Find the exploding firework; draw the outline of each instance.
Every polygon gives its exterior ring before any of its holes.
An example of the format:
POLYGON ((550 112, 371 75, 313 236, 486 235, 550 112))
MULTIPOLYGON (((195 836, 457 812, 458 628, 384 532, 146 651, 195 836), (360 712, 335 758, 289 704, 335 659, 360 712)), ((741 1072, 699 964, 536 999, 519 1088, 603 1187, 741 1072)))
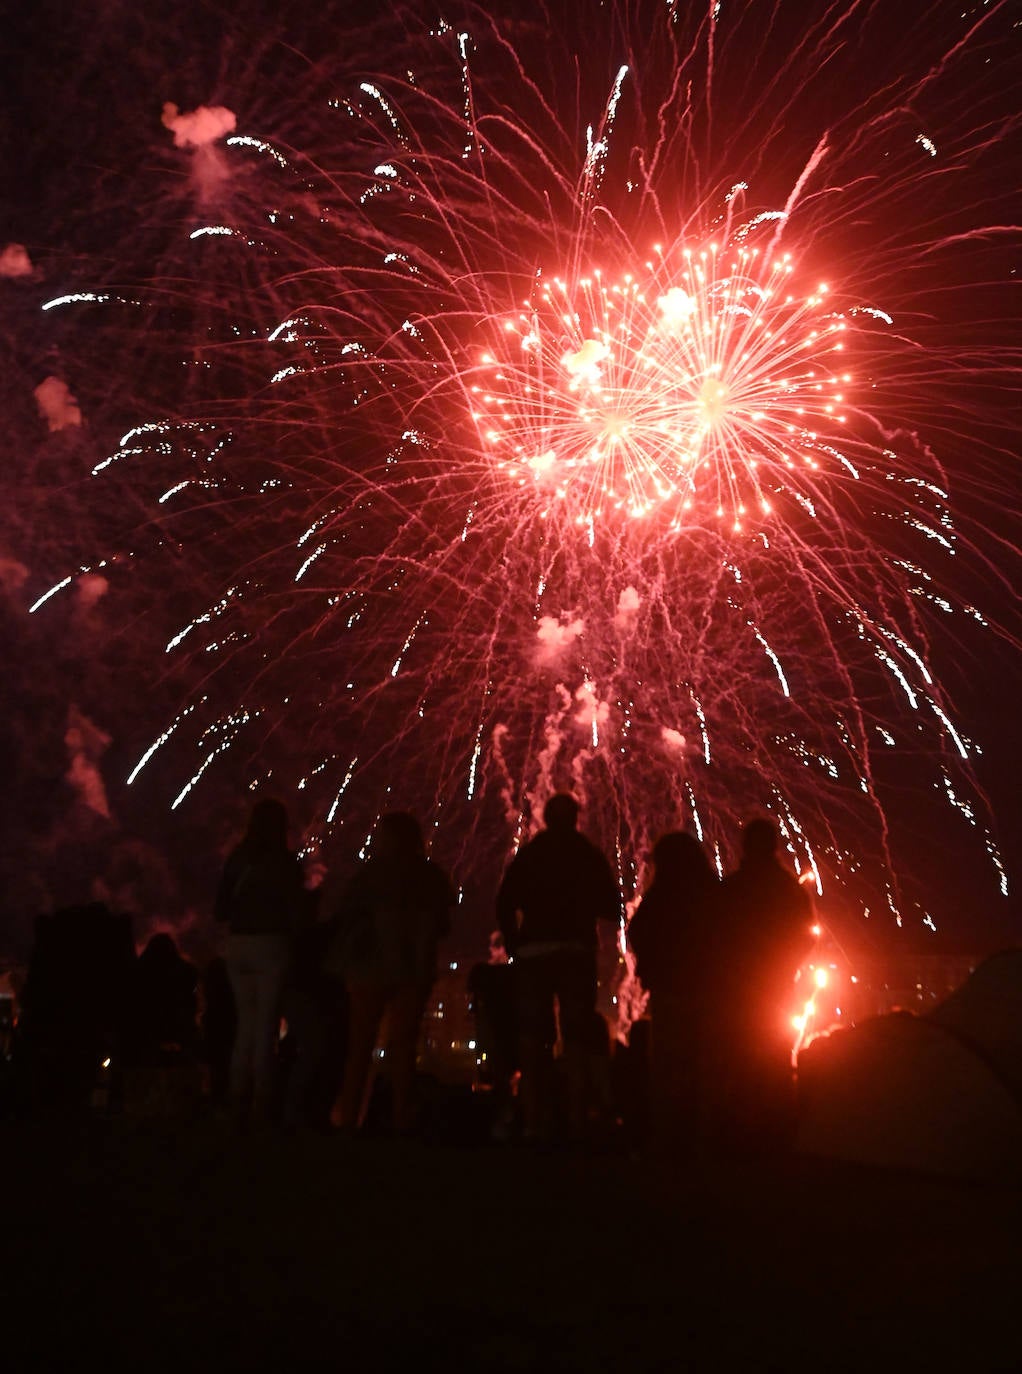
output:
POLYGON ((791 260, 785 255, 759 267, 757 250, 737 249, 724 269, 714 247, 695 258, 687 248, 680 270, 656 264, 665 289, 652 302, 634 277, 612 285, 583 277, 574 297, 561 279, 544 289, 539 305, 504 324, 508 347, 480 359, 493 373, 472 386, 482 438, 510 478, 525 483, 530 475, 586 527, 608 516, 646 516, 667 502, 675 508, 669 529, 680 532, 699 498, 740 532, 748 500, 759 515, 768 516, 780 466, 785 487, 797 458, 813 466, 814 422, 832 429, 846 418, 837 412, 850 377, 818 362, 841 349, 845 320, 815 316, 826 287, 804 301, 787 294, 791 260))
MULTIPOLYGON (((189 806, 203 778, 235 761, 246 782, 302 798, 310 845, 341 833, 362 849, 381 810, 406 805, 428 818, 459 877, 490 883, 552 789, 573 788, 632 894, 652 835, 690 825, 725 865, 743 815, 763 809, 776 817, 797 872, 902 922, 905 907, 889 802, 916 759, 998 866, 971 770, 975 747, 941 681, 942 645, 986 624, 956 569, 977 542, 955 528, 946 467, 961 461, 971 381, 997 372, 989 343, 970 350, 962 303, 997 274, 997 232, 979 195, 984 162, 1018 127, 995 113, 976 83, 1005 26, 1004 5, 925 27, 853 3, 806 27, 783 5, 761 33, 751 7, 689 19, 665 5, 641 25, 618 12, 556 33, 474 14, 461 26, 416 26, 406 14, 390 74, 317 64, 314 84, 248 124, 226 103, 162 116, 179 177, 151 267, 139 282, 57 297, 48 307, 99 303, 98 328, 143 340, 144 378, 160 398, 95 465, 96 497, 128 512, 119 543, 82 565, 148 606, 182 704, 141 754, 132 785, 159 759, 180 775, 169 802, 189 806), (918 111, 942 109, 940 139, 918 111), (953 347, 933 323, 954 319, 953 347)), ((968 481, 980 491, 994 442, 977 440, 968 481)))

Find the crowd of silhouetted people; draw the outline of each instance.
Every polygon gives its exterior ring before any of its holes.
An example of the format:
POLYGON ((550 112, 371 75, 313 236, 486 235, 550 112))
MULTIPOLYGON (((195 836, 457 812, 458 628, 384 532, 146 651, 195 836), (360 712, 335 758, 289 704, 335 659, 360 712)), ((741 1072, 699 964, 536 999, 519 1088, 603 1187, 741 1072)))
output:
POLYGON ((608 1025, 596 1010, 598 953, 601 941, 616 939, 621 915, 620 893, 607 858, 578 829, 579 806, 571 795, 557 794, 546 804, 543 830, 521 848, 504 874, 497 900, 498 931, 493 934, 489 965, 473 971, 475 1000, 482 1010, 482 1044, 493 1047, 498 1061, 495 1090, 506 1101, 509 1065, 519 1084, 521 1130, 525 1139, 584 1140, 606 1104, 625 1115, 626 1140, 664 1150, 779 1148, 790 1139, 795 1109, 790 1003, 793 980, 811 946, 811 907, 803 887, 777 860, 778 830, 769 819, 753 819, 742 832, 742 858, 736 870, 721 881, 698 840, 686 832, 670 832, 659 838, 650 855, 652 878, 627 926, 638 978, 648 997, 647 1015, 631 1025, 625 1075, 607 1070, 608 1025))
MULTIPOLYGON (((167 932, 154 935, 136 955, 129 920, 95 903, 39 917, 14 1045, 16 1098, 25 1109, 88 1107, 175 1115, 205 1111, 241 1126, 264 1124, 356 1135, 370 1123, 405 1137, 423 1129, 423 1103, 417 1059, 423 1021, 456 902, 453 880, 426 853, 420 824, 406 811, 382 815, 367 858, 330 898, 309 884, 289 840, 286 808, 269 798, 255 804, 244 836, 227 858, 215 898, 215 918, 224 931, 223 953, 198 972, 167 932)), ((518 849, 500 881, 488 957, 470 970, 467 991, 474 1020, 477 1073, 472 1092, 490 1140, 580 1145, 617 1136, 631 1147, 669 1150, 783 1144, 793 1124, 792 1032, 786 996, 809 947, 811 912, 804 890, 777 858, 778 831, 770 820, 756 819, 743 829, 741 863, 721 880, 696 837, 679 831, 662 835, 648 856, 652 877, 627 927, 645 1010, 620 1045, 597 1007, 599 950, 618 948, 623 911, 620 889, 608 859, 580 828, 576 798, 560 792, 547 800, 541 829, 518 849)))

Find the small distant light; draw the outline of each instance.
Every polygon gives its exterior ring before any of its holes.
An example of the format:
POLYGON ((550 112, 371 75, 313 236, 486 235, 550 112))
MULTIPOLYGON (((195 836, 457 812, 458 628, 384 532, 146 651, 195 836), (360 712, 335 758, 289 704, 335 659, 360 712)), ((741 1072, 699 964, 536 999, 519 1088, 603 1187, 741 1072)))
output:
POLYGON ((449 967, 450 971, 457 971, 458 967, 458 961, 450 962, 449 967))
POLYGON ((822 967, 815 970, 815 983, 818 988, 823 988, 827 986, 828 980, 828 971, 822 967))
POLYGON ((473 1039, 468 1042, 468 1048, 474 1051, 476 1048, 476 1043, 473 1039))
POLYGON ((111 1058, 107 1056, 102 1062, 102 1068, 107 1069, 111 1066, 111 1058))
POLYGON ((817 937, 821 936, 822 930, 819 924, 814 924, 811 929, 812 934, 817 937))

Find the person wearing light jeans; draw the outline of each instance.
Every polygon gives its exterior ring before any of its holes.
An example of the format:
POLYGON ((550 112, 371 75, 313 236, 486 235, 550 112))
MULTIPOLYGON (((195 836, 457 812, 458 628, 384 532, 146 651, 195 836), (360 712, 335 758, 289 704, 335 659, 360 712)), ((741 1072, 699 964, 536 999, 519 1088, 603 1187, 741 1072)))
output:
POLYGON ((230 1094, 234 1110, 242 1116, 250 1109, 256 1117, 266 1117, 273 1095, 282 984, 289 964, 293 936, 302 914, 305 895, 301 864, 287 846, 287 814, 281 802, 266 798, 255 805, 244 839, 228 857, 216 899, 216 918, 229 926, 226 955, 227 970, 235 1002, 237 1025, 230 1070, 230 1094))
POLYGON ((230 1093, 232 1101, 240 1106, 250 1099, 253 1114, 259 1118, 267 1115, 273 1093, 281 990, 289 960, 289 941, 281 935, 232 933, 227 940, 226 962, 236 1010, 237 1024, 230 1069, 230 1093))

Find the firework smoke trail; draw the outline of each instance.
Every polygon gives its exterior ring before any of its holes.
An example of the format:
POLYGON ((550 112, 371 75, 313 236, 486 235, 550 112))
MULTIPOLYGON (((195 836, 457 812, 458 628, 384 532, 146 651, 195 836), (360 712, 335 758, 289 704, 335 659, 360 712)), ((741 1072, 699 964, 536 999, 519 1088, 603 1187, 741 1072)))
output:
MULTIPOLYGON (((969 767, 973 746, 933 665, 933 642, 980 613, 955 594, 957 559, 966 550, 995 584, 998 567, 955 528, 939 444, 968 424, 968 381, 991 370, 989 351, 946 346, 930 319, 969 288, 991 238, 1014 231, 989 219, 983 202, 937 214, 927 197, 960 179, 1018 128, 986 109, 975 73, 1003 36, 1004 6, 905 25, 897 51, 872 64, 864 50, 887 43, 878 5, 830 6, 808 25, 782 4, 764 29, 750 6, 692 21, 671 4, 635 26, 622 9, 597 36, 590 16, 562 35, 473 13, 462 25, 405 23, 392 73, 319 72, 308 141, 234 120, 226 105, 202 119, 164 110, 190 178, 185 225, 146 282, 104 294, 150 311, 149 349, 183 348, 186 381, 160 413, 142 416, 97 468, 96 482, 125 498, 134 576, 152 594, 173 573, 173 615, 161 644, 184 692, 180 715, 144 745, 146 761, 175 749, 181 805, 207 771, 245 760, 251 783, 303 794, 317 836, 340 827, 362 845, 381 808, 409 805, 434 823, 456 868, 491 880, 551 789, 574 788, 632 892, 652 835, 687 823, 727 862, 741 817, 758 808, 776 816, 797 869, 901 920, 904 905, 884 800, 893 757, 928 758, 944 795, 998 863, 969 767), (926 270, 959 243, 960 279, 926 270), (942 109, 943 138, 921 124, 921 108, 942 109)), ((988 481, 974 452, 973 487, 988 481)))

